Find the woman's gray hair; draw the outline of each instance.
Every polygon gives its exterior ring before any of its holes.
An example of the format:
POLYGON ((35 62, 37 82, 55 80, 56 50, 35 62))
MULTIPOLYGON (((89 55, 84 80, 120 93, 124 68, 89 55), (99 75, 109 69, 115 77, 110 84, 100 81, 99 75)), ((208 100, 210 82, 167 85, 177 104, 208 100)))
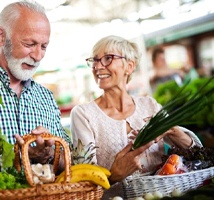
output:
MULTIPOLYGON (((97 56, 99 51, 104 49, 104 52, 107 54, 114 50, 117 50, 123 56, 127 59, 125 60, 134 61, 135 63, 136 68, 137 68, 140 62, 141 55, 139 49, 138 45, 135 43, 125 39, 119 36, 111 35, 109 36, 107 36, 99 40, 94 46, 92 50, 92 57, 93 57, 97 56)), ((128 83, 131 79, 131 73, 128 77, 127 82, 128 83)))
POLYGON ((136 65, 136 67, 138 66, 140 61, 141 55, 139 51, 138 45, 135 43, 125 39, 119 36, 110 35, 99 40, 94 46, 92 50, 92 57, 96 56, 100 50, 104 48, 105 53, 108 53, 114 50, 117 50, 123 56, 128 60, 134 61, 136 65))
POLYGON ((36 2, 31 0, 21 0, 23 1, 18 1, 10 4, 5 7, 0 14, 0 27, 2 27, 5 31, 7 34, 7 38, 11 33, 11 29, 13 26, 13 25, 19 17, 21 12, 21 8, 26 8, 32 11, 33 12, 39 13, 45 16, 46 16, 45 9, 43 6, 36 2))

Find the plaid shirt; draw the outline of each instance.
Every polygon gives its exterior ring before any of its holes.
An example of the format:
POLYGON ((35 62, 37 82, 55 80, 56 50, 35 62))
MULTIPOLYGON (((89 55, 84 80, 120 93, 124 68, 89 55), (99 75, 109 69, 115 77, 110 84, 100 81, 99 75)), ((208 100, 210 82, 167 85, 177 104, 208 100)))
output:
POLYGON ((1 132, 7 136, 7 141, 14 145, 15 141, 14 134, 24 135, 29 133, 38 126, 42 126, 46 128, 54 135, 64 138, 68 142, 70 142, 70 139, 63 128, 60 122, 60 112, 52 94, 49 90, 38 84, 31 79, 25 82, 22 92, 21 96, 22 97, 18 98, 15 92, 9 87, 10 83, 9 77, 7 73, 4 69, 0 67, 0 95, 2 99, 4 106, 0 105, 0 126, 1 132))

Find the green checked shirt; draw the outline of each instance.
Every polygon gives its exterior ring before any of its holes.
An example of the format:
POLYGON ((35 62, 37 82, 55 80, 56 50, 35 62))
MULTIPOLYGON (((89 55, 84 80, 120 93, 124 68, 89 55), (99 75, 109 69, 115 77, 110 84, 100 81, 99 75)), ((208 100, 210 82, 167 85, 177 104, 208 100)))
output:
POLYGON ((63 138, 70 143, 70 139, 63 128, 60 122, 60 112, 58 107, 54 99, 52 92, 35 82, 31 79, 25 82, 22 92, 21 96, 22 97, 18 98, 15 92, 9 87, 10 81, 9 77, 4 69, 0 66, 0 95, 2 99, 4 106, 0 105, 0 127, 2 134, 6 135, 9 143, 14 144, 15 142, 14 134, 24 135, 29 133, 38 126, 42 126, 48 129, 52 134, 63 138))

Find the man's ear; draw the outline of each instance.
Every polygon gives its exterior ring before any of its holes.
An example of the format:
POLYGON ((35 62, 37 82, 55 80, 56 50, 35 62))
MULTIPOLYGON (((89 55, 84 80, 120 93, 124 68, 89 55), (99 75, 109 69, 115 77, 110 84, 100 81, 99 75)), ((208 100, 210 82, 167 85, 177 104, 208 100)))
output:
POLYGON ((0 28, 0 46, 1 48, 4 44, 4 43, 6 36, 4 29, 1 27, 0 28))

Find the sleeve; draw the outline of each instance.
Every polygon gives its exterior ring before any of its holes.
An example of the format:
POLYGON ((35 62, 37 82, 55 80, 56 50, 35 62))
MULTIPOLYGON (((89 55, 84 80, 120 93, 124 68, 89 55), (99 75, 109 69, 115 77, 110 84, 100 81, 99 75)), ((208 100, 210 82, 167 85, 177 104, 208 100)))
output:
MULTIPOLYGON (((76 105, 72 110, 70 115, 71 129, 72 140, 73 144, 73 148, 79 147, 78 146, 78 140, 81 140, 82 144, 86 147, 87 146, 88 148, 88 145, 92 147, 95 147, 95 140, 92 128, 90 126, 89 119, 86 115, 84 111, 84 108, 79 105, 76 105)), ((94 155, 92 161, 92 162, 97 163, 96 154, 96 147, 90 154, 94 153, 94 155)), ((87 151, 87 149, 84 150, 87 151)))

